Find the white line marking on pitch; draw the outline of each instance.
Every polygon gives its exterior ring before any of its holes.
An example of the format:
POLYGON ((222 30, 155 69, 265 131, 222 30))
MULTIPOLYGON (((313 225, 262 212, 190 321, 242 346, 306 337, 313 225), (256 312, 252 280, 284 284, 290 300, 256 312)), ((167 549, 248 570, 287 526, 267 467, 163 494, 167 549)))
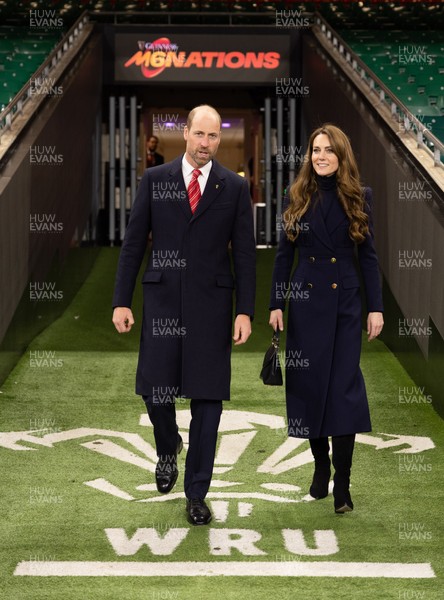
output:
POLYGON ((394 578, 416 579, 437 577, 429 563, 385 563, 322 561, 314 562, 241 562, 237 561, 217 562, 141 562, 59 561, 23 561, 17 564, 14 575, 19 576, 83 576, 87 577, 116 576, 138 576, 143 577, 164 576, 168 577, 183 576, 288 576, 327 577, 394 578))

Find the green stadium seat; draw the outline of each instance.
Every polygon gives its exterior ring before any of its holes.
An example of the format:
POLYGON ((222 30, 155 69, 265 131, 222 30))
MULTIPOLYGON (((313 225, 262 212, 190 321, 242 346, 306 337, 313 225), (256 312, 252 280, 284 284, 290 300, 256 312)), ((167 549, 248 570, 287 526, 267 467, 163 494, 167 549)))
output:
MULTIPOLYGON (((381 26, 380 30, 339 31, 340 35, 375 74, 400 100, 414 114, 420 116, 422 120, 427 118, 434 134, 444 140, 444 125, 441 119, 444 114, 444 45, 442 41, 442 35, 435 31, 425 30, 418 27, 414 30, 387 30, 381 26), (426 56, 431 58, 432 62, 418 62, 402 60, 403 46, 415 46, 424 47, 426 56)), ((380 7, 381 12, 385 9, 380 7)))

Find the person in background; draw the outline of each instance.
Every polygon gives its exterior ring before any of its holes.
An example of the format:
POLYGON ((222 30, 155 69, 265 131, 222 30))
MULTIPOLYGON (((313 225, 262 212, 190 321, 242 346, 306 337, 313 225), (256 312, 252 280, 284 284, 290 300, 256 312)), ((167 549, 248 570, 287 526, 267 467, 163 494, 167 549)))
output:
POLYGON ((355 248, 365 290, 367 309, 367 332, 369 341, 377 338, 383 327, 383 307, 377 257, 374 246, 371 212, 372 190, 362 187, 357 165, 349 140, 343 131, 334 125, 325 124, 310 135, 305 161, 291 187, 283 209, 283 229, 275 260, 270 305, 270 326, 283 330, 283 314, 287 299, 289 303, 288 326, 285 357, 286 377, 286 398, 289 436, 308 438, 316 466, 309 493, 316 499, 327 497, 331 472, 329 436, 332 442, 332 461, 334 469, 334 507, 336 514, 354 510, 349 488, 355 434, 372 430, 364 380, 359 366, 361 349, 361 301, 360 282, 355 264, 355 248), (296 248, 298 252, 297 266, 291 276, 296 248))
POLYGON ((164 156, 156 152, 159 141, 158 136, 152 135, 146 142, 146 168, 148 168, 164 164, 164 156))

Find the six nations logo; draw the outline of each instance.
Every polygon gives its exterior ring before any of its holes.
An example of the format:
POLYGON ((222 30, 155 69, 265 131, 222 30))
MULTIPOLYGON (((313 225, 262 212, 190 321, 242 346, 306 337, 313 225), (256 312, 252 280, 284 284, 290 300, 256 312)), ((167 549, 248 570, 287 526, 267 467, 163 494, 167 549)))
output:
MULTIPOLYGON (((208 531, 211 562, 172 562, 176 550, 189 534, 191 526, 172 527, 160 532, 155 528, 139 528, 130 536, 121 528, 107 528, 104 532, 117 557, 133 556, 145 545, 157 561, 147 562, 117 560, 112 562, 82 561, 22 561, 17 564, 14 574, 18 576, 146 576, 197 575, 359 577, 435 578, 431 563, 393 563, 326 561, 300 561, 301 556, 319 557, 333 556, 340 550, 334 529, 315 530, 312 535, 316 545, 308 545, 302 529, 283 529, 281 533, 284 548, 295 559, 283 562, 267 560, 267 553, 260 548, 261 532, 247 526, 253 522, 257 502, 266 502, 272 505, 303 503, 313 501, 306 489, 288 481, 291 471, 291 482, 297 482, 297 469, 313 461, 306 439, 288 438, 284 417, 264 413, 224 410, 219 429, 219 440, 212 483, 207 498, 215 518, 208 531), (258 557, 255 561, 214 560, 218 556, 230 557, 234 548, 244 556, 258 557), (237 474, 237 465, 247 463, 254 476, 246 483, 237 474), (230 513, 245 520, 247 527, 240 529, 228 529, 230 513), (167 562, 159 561, 160 556, 170 558, 167 562)), ((115 482, 102 478, 84 481, 84 485, 99 494, 107 494, 119 502, 164 503, 167 515, 169 502, 185 497, 178 485, 169 495, 159 495, 154 482, 154 474, 157 459, 155 448, 139 434, 105 429, 79 428, 65 431, 51 430, 0 433, 0 447, 13 451, 38 451, 40 447, 51 448, 64 441, 77 440, 86 449, 140 468, 143 482, 134 489, 123 489, 115 482), (146 470, 153 474, 147 477, 146 470)), ((376 435, 358 434, 356 441, 374 448, 397 453, 404 471, 415 472, 428 469, 423 453, 435 447, 431 438, 380 433, 376 435)), ((180 431, 186 446, 190 415, 189 410, 177 410, 177 419, 180 431)), ((148 416, 143 413, 138 423, 142 426, 151 427, 148 416)))

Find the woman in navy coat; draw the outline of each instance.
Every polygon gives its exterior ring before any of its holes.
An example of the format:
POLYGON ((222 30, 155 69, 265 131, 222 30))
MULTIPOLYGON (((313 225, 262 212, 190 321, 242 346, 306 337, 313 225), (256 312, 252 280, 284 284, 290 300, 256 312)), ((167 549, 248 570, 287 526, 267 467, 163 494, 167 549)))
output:
POLYGON ((355 434, 372 430, 364 381, 359 365, 361 346, 361 297, 357 263, 363 279, 368 314, 367 331, 369 341, 378 336, 383 326, 383 308, 377 256, 374 247, 371 214, 372 189, 361 187, 358 169, 349 140, 339 128, 328 124, 315 130, 310 137, 306 158, 298 176, 291 186, 283 214, 283 230, 275 260, 270 306, 270 325, 283 331, 283 313, 287 299, 289 303, 287 342, 285 355, 288 432, 290 436, 309 439, 315 462, 315 470, 310 492, 316 499, 326 497, 331 473, 328 436, 332 436, 332 460, 335 471, 333 492, 335 512, 342 513, 353 510, 349 487, 355 434), (298 251, 297 267, 291 276, 296 247, 298 251))

